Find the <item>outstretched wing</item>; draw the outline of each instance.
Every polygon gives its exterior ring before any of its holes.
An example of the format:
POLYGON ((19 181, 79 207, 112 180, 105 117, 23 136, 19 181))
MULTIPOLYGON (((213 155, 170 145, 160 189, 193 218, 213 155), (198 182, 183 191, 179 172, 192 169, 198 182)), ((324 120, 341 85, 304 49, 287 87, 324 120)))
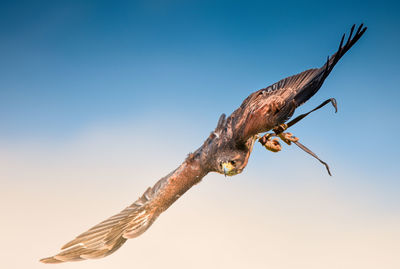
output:
POLYGON ((232 114, 232 120, 236 127, 236 140, 241 141, 245 141, 251 137, 261 132, 267 131, 283 123, 293 115, 295 109, 304 103, 318 91, 326 78, 340 59, 359 39, 363 35, 367 28, 361 24, 353 36, 355 25, 351 28, 349 37, 345 45, 343 46, 345 35, 343 35, 339 48, 335 54, 328 58, 326 63, 320 68, 310 69, 298 74, 283 79, 265 88, 255 92, 245 99, 240 108, 232 114))
MULTIPOLYGON (((307 81, 307 82, 297 86, 296 94, 294 98, 297 106, 300 106, 313 96, 320 88, 327 77, 344 54, 357 42, 367 29, 367 27, 363 27, 363 24, 361 24, 356 31, 354 37, 353 34, 356 25, 352 26, 349 36, 345 45, 343 47, 343 43, 345 38, 345 34, 343 34, 339 47, 336 53, 330 57, 329 56, 325 65, 318 69, 314 69, 313 74, 307 81)), ((308 72, 306 71, 300 74, 308 72)))
POLYGON ((165 177, 159 180, 152 188, 148 188, 144 194, 139 199, 119 213, 109 218, 76 237, 76 238, 63 246, 61 252, 53 256, 39 260, 44 263, 59 263, 69 261, 77 261, 104 257, 112 253, 124 244, 127 239, 137 237, 147 230, 160 214, 165 210, 185 192, 195 184, 199 182, 206 173, 193 161, 186 160, 180 167, 165 177))
POLYGON ((87 259, 101 258, 110 254, 117 250, 128 238, 132 238, 140 235, 152 224, 157 216, 154 202, 158 195, 162 194, 162 189, 167 187, 168 180, 168 176, 158 181, 152 188, 148 188, 144 194, 139 199, 119 213, 96 225, 87 231, 81 234, 74 239, 63 246, 61 252, 53 256, 39 260, 44 263, 59 263, 69 261, 77 261, 87 259))

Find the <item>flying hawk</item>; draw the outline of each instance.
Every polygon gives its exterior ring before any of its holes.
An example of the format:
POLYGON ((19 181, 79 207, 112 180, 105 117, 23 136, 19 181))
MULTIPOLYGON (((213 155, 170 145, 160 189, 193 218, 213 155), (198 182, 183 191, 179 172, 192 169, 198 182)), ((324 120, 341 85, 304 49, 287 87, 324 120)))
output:
POLYGON ((63 246, 61 252, 53 256, 40 260, 44 263, 58 263, 105 257, 115 251, 123 245, 127 239, 137 237, 146 231, 163 211, 169 208, 177 199, 193 186, 198 183, 210 172, 216 172, 227 176, 231 176, 241 173, 246 166, 253 147, 257 140, 269 150, 276 152, 282 149, 278 137, 290 146, 292 142, 322 162, 330 174, 328 166, 306 147, 298 142, 298 138, 284 131, 312 112, 330 102, 337 108, 334 98, 327 100, 315 109, 288 122, 297 107, 303 104, 317 92, 338 61, 359 39, 367 29, 362 23, 355 32, 354 37, 355 24, 351 29, 348 39, 344 44, 345 35, 343 35, 337 52, 327 59, 326 63, 322 67, 308 70, 280 81, 253 93, 244 100, 240 107, 229 116, 221 115, 216 128, 210 135, 199 149, 189 155, 179 167, 161 179, 152 187, 147 189, 139 199, 119 213, 98 224, 63 246), (264 133, 273 130, 260 138, 259 134, 264 133))

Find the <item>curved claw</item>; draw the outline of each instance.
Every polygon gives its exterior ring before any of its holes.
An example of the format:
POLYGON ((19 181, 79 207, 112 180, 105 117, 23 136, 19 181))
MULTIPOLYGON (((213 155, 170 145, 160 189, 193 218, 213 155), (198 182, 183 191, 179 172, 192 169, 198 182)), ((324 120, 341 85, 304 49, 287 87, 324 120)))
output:
POLYGON ((300 139, 297 137, 293 136, 293 134, 289 132, 285 133, 281 133, 278 135, 286 144, 291 145, 291 142, 296 142, 300 139))
POLYGON ((282 148, 281 144, 279 143, 279 139, 274 136, 276 136, 276 135, 271 133, 267 133, 262 137, 258 141, 268 150, 272 152, 277 152, 281 150, 282 148), (272 139, 273 136, 274 138, 272 139))
POLYGON ((273 138, 275 139, 269 140, 267 141, 264 146, 266 149, 272 152, 277 152, 281 151, 282 147, 280 143, 279 142, 278 138, 273 138))

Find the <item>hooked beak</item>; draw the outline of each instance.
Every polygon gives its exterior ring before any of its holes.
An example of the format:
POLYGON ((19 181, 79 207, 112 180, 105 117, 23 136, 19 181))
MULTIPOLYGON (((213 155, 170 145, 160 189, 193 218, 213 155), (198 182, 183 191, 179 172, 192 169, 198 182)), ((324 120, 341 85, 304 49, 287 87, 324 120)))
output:
POLYGON ((222 168, 225 176, 225 178, 228 174, 232 169, 233 168, 231 164, 227 162, 224 162, 220 165, 222 165, 222 168))

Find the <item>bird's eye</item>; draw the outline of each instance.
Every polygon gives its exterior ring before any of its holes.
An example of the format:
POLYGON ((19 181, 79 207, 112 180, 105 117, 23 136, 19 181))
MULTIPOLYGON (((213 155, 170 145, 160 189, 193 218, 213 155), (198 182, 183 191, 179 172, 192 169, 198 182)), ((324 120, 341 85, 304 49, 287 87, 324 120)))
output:
POLYGON ((232 164, 233 165, 237 164, 236 163, 236 161, 233 160, 229 162, 232 164))

